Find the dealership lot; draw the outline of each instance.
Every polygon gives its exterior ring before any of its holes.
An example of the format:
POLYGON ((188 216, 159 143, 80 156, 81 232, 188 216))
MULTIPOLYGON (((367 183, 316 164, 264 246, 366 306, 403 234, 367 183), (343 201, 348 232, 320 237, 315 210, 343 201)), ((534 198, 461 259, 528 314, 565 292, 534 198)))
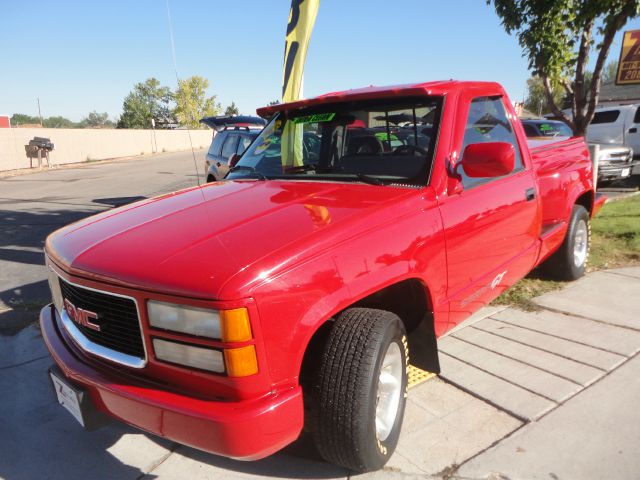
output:
MULTIPOLYGON (((640 393, 638 383, 640 340, 640 268, 594 273, 561 291, 537 299, 543 310, 531 314, 509 309, 487 309, 440 341, 443 373, 410 390, 405 422, 398 450, 385 470, 368 476, 440 475, 453 474, 468 478, 483 478, 494 472, 510 477, 610 478, 634 478, 640 466, 636 453, 640 439, 635 401, 640 393)), ((320 461, 306 436, 282 452, 259 462, 245 463, 221 458, 181 446, 115 423, 94 433, 84 433, 71 416, 57 404, 45 371, 51 363, 35 323, 39 307, 49 299, 41 246, 47 234, 60 226, 117 205, 195 185, 196 177, 191 152, 47 171, 0 180, 0 399, 4 405, 0 433, 0 479, 29 479, 48 473, 53 478, 314 478, 347 478, 348 472, 320 461)), ((203 152, 196 152, 198 166, 201 170, 203 152)))

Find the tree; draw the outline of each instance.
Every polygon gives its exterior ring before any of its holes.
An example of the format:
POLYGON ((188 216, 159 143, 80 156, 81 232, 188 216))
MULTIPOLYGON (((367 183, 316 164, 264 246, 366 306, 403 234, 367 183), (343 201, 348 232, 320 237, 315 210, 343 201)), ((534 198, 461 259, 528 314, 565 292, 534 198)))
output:
POLYGON ((616 79, 618 67, 618 61, 613 61, 608 63, 605 68, 603 72, 602 83, 613 83, 616 79))
POLYGON ((123 103, 123 112, 117 124, 118 128, 151 128, 151 119, 155 121, 157 128, 162 128, 173 122, 170 105, 172 98, 172 94, 170 88, 161 86, 159 81, 154 78, 149 78, 145 82, 136 84, 131 92, 128 94, 123 103))
POLYGON ((113 126, 113 122, 108 119, 108 112, 100 113, 94 110, 95 111, 90 112, 87 117, 83 118, 80 123, 80 126, 84 128, 93 128, 106 127, 113 126))
POLYGON ((272 106, 277 105, 281 103, 279 100, 273 100, 268 103, 268 106, 272 106))
POLYGON ((173 112, 176 118, 181 125, 191 128, 200 128, 199 120, 204 117, 218 115, 221 111, 221 105, 215 103, 216 96, 206 97, 206 91, 209 86, 209 82, 206 78, 198 76, 193 76, 186 79, 182 79, 178 80, 178 87, 174 94, 174 98, 176 106, 173 112))
POLYGON ((47 128, 77 128, 78 125, 74 122, 64 117, 60 116, 56 116, 50 117, 43 119, 43 126, 47 128))
POLYGON ((17 114, 13 114, 10 120, 12 126, 16 126, 28 124, 40 124, 40 118, 24 114, 20 114, 16 113, 17 114))
POLYGON ((553 113, 564 120, 572 129, 575 135, 585 136, 587 127, 593 118, 598 99, 603 69, 615 34, 631 19, 640 15, 640 2, 636 0, 492 0, 496 11, 507 33, 515 33, 529 61, 529 69, 542 80, 548 103, 553 113), (553 96, 553 82, 563 86, 567 94, 572 97, 572 116, 561 111, 553 96), (598 54, 590 86, 586 89, 585 80, 586 67, 592 50, 598 54), (597 46, 594 37, 596 33, 601 37, 597 46))
POLYGON ((231 105, 229 105, 226 109, 224 114, 228 116, 235 115, 239 115, 239 110, 237 106, 236 107, 235 102, 232 101, 231 105))
MULTIPOLYGON (((535 113, 539 116, 551 112, 551 108, 548 103, 542 79, 536 76, 537 77, 530 77, 527 81, 527 87, 528 91, 524 106, 529 111, 535 113)), ((559 106, 562 102, 565 93, 563 87, 556 83, 552 85, 554 102, 559 106)))

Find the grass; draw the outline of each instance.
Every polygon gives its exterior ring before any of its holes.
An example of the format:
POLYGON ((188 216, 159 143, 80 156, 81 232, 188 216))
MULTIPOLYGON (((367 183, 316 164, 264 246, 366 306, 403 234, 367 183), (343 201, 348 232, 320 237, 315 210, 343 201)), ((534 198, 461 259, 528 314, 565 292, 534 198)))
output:
POLYGON ((640 264, 640 194, 624 199, 607 203, 596 218, 592 222, 592 238, 589 270, 596 270, 640 264))
MULTIPOLYGON (((640 265, 640 195, 631 197, 607 203, 591 223, 592 228, 591 247, 588 267, 588 271, 594 271, 602 269, 636 265, 640 265)), ((534 270, 529 276, 517 283, 491 303, 495 305, 507 305, 527 311, 534 311, 540 309, 531 299, 546 293, 562 288, 566 283, 544 279, 538 270, 534 270)))

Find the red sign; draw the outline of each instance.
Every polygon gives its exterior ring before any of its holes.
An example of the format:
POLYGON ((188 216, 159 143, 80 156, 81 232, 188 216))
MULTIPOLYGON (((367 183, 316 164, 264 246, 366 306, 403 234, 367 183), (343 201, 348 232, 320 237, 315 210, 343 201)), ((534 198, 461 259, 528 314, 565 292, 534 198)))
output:
POLYGON ((10 122, 10 117, 7 115, 0 115, 0 128, 9 128, 11 127, 10 122))

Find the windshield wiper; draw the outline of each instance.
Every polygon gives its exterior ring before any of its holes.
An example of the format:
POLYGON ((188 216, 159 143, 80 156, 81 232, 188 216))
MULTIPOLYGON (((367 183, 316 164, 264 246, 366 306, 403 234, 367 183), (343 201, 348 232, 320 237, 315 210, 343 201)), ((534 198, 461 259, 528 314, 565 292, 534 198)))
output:
POLYGON ((293 166, 285 167, 284 172, 286 174, 299 173, 303 173, 311 171, 314 172, 317 170, 317 164, 304 164, 306 165, 293 166))
POLYGON ((340 173, 340 175, 350 176, 351 177, 371 185, 385 185, 385 183, 382 179, 361 173, 340 173))
POLYGON ((268 180, 268 177, 267 177, 253 167, 244 165, 236 165, 229 170, 229 173, 240 171, 246 171, 258 177, 258 179, 263 180, 268 180))

